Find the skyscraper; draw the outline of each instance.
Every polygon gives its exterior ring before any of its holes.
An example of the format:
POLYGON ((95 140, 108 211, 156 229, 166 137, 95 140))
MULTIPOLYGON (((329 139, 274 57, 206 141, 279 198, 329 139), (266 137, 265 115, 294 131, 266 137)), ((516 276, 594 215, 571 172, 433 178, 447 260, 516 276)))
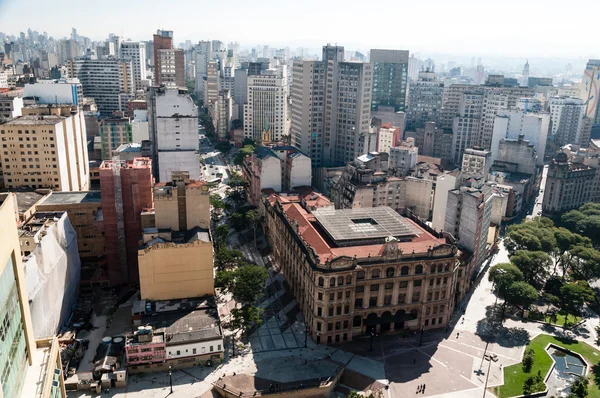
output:
POLYGON ((158 86, 162 84, 181 87, 185 87, 185 67, 183 49, 173 49, 173 31, 158 30, 153 37, 154 51, 154 84, 158 86))
POLYGON ((127 41, 121 43, 121 57, 125 59, 131 59, 132 65, 133 76, 136 90, 139 90, 142 86, 141 81, 147 78, 146 73, 146 43, 142 42, 137 42, 127 41))
POLYGON ((293 65, 293 80, 291 92, 292 104, 291 129, 292 143, 310 157, 314 167, 342 166, 351 161, 362 153, 360 137, 369 133, 373 67, 371 63, 344 62, 344 47, 327 45, 323 47, 323 61, 296 61, 293 65))
POLYGON ((245 138, 256 139, 261 140, 263 133, 272 141, 280 141, 283 135, 287 134, 286 128, 287 110, 287 66, 284 65, 282 70, 272 69, 262 71, 261 74, 248 76, 247 91, 247 102, 244 106, 244 134, 245 138))
POLYGON ((582 144, 584 141, 587 147, 587 141, 582 138, 582 133, 584 129, 584 122, 586 106, 583 100, 579 98, 574 98, 554 97, 549 100, 551 119, 551 129, 550 134, 557 145, 562 146, 568 144, 582 144))
POLYGON ((580 97, 585 103, 585 117, 592 119, 595 124, 600 123, 600 102, 598 97, 600 96, 600 59, 590 59, 588 62, 584 71, 583 80, 581 86, 581 93, 580 97))
POLYGON ((380 105, 387 106, 394 106, 395 111, 405 111, 408 82, 408 72, 409 52, 404 50, 392 50, 372 49, 370 52, 370 61, 373 66, 373 89, 371 109, 376 111, 380 105))
POLYGON ((440 124, 441 116, 444 82, 435 78, 435 72, 427 70, 419 72, 419 77, 417 81, 411 81, 410 84, 408 105, 406 115, 406 123, 408 128, 422 128, 426 122, 434 122, 440 124))

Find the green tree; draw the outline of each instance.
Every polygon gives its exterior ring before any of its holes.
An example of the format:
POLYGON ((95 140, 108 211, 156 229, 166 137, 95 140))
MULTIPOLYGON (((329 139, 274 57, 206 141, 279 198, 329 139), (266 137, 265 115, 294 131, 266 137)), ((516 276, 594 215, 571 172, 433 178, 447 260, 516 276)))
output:
POLYGON ((268 272, 264 267, 256 265, 245 265, 237 269, 235 273, 235 283, 232 290, 233 295, 237 301, 246 304, 252 304, 258 300, 264 293, 268 272))
POLYGON ((568 252, 575 246, 591 247, 591 240, 578 234, 572 232, 563 227, 555 229, 554 234, 557 244, 554 252, 555 258, 555 274, 556 272, 556 267, 560 265, 563 272, 563 277, 567 276, 566 275, 569 263, 569 259, 568 252))
POLYGON ((217 226, 215 230, 215 243, 218 248, 221 248, 226 246, 227 238, 229 233, 229 229, 226 224, 222 224, 218 226, 217 226))
POLYGON ((215 267, 218 269, 232 269, 238 266, 243 263, 243 254, 239 251, 226 248, 228 247, 221 246, 217 252, 215 256, 215 267))
POLYGON ((238 166, 242 164, 244 158, 252 154, 256 146, 252 145, 245 145, 239 150, 234 159, 234 164, 238 166))
POLYGON ((556 245, 556 240, 554 236, 554 225, 551 220, 541 217, 536 218, 536 219, 520 224, 510 226, 505 241, 505 245, 510 255, 514 255, 517 250, 542 251, 549 253, 554 252, 556 245))
POLYGON ((549 269, 552 265, 552 260, 548 254, 542 251, 537 251, 517 250, 514 255, 510 257, 511 262, 522 271, 525 281, 531 284, 543 282, 549 273, 549 269))
POLYGON ((244 214, 240 212, 235 212, 229 217, 231 224, 236 231, 242 231, 247 225, 245 214, 244 214))
POLYGON ((579 377, 571 384, 570 389, 570 393, 567 398, 584 398, 588 397, 588 387, 589 381, 587 377, 579 377))
POLYGON ((221 152, 227 154, 231 149, 231 144, 228 142, 230 141, 220 141, 214 148, 221 152))
POLYGON ((506 295, 505 300, 507 304, 518 307, 522 308, 523 311, 529 308, 531 304, 535 303, 539 297, 539 292, 532 286, 526 282, 515 282, 510 285, 506 291, 506 295))
POLYGON ((262 218, 261 218, 256 210, 251 210, 247 212, 245 216, 246 222, 252 226, 254 234, 254 246, 256 249, 257 245, 257 240, 256 236, 257 228, 260 224, 262 220, 262 218))
POLYGON ((525 395, 528 395, 537 392, 545 390, 545 384, 543 380, 543 377, 540 370, 537 375, 527 378, 524 382, 523 391, 525 395))
POLYGON ((561 302, 561 308, 568 314, 565 318, 565 324, 568 319, 568 315, 573 315, 575 316, 580 315, 585 302, 592 300, 594 297, 593 291, 585 281, 581 281, 576 283, 568 283, 561 287, 559 298, 561 302))
POLYGON ((492 266, 489 272, 488 279, 495 284, 496 292, 499 297, 504 298, 507 288, 515 282, 524 280, 522 271, 514 265, 510 263, 502 263, 492 266))
POLYGON ((200 117, 200 122, 203 127, 204 127, 207 137, 214 137, 215 135, 215 129, 211 116, 207 113, 203 113, 200 117))
POLYGON ((573 278, 580 280, 584 280, 588 281, 594 279, 600 278, 600 252, 592 247, 587 247, 578 245, 571 248, 569 252, 569 255, 568 263, 567 267, 571 269, 573 278))
POLYGON ((591 239, 592 242, 595 247, 600 247, 600 203, 590 203, 585 204, 578 209, 570 211, 562 215, 561 222, 564 226, 570 230, 578 233, 591 239))
POLYGON ((235 279, 235 271, 231 270, 224 269, 217 272, 215 278, 215 286, 221 288, 226 291, 231 291, 234 285, 235 279))
POLYGON ((523 369, 525 373, 529 373, 530 372, 535 360, 535 352, 532 348, 528 348, 525 352, 523 358, 522 365, 523 363, 523 369))

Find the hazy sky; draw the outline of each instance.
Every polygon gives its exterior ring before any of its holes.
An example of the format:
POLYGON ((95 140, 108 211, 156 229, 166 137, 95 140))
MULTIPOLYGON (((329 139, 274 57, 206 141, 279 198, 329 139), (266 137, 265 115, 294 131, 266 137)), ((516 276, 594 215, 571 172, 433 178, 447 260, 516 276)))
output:
POLYGON ((69 36, 71 28, 75 27, 79 34, 101 41, 111 32, 135 40, 149 40, 158 28, 173 30, 176 44, 188 40, 219 39, 225 42, 238 41, 244 46, 267 44, 274 46, 305 47, 317 48, 328 42, 344 45, 348 49, 390 48, 407 49, 413 52, 465 55, 506 55, 520 57, 592 57, 600 55, 600 47, 595 43, 598 27, 593 15, 591 21, 585 16, 590 12, 595 15, 599 8, 595 0, 571 0, 567 2, 554 0, 505 0, 501 1, 479 0, 431 0, 425 1, 387 0, 369 1, 347 0, 225 0, 74 0, 0 0, 0 31, 16 35, 30 28, 57 38, 69 36))

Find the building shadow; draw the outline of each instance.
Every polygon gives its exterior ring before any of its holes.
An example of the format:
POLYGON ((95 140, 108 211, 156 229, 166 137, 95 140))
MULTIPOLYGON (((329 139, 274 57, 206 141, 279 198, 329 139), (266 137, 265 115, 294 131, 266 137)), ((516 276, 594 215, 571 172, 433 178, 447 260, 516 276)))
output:
POLYGON ((485 342, 490 343, 495 343, 506 348, 518 347, 526 345, 530 339, 530 335, 528 331, 523 328, 513 327, 505 327, 502 320, 502 304, 495 304, 486 307, 486 317, 478 321, 476 334, 485 342))

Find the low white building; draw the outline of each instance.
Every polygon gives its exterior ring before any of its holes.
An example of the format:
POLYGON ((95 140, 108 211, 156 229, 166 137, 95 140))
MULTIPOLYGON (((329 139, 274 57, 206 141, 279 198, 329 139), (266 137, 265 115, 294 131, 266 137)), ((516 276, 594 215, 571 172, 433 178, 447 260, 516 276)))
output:
POLYGON ((150 140, 149 132, 148 113, 146 109, 134 109, 134 117, 131 122, 132 130, 132 142, 140 143, 145 140, 150 140))
POLYGON ((396 176, 406 176, 412 168, 416 166, 419 150, 414 144, 414 138, 409 138, 398 146, 391 147, 389 153, 389 168, 393 171, 396 176))
POLYGON ((22 116, 23 100, 21 97, 15 97, 4 96, 0 98, 0 123, 8 121, 20 116, 22 116))
POLYGON ((464 174, 475 175, 480 175, 485 179, 489 172, 490 168, 492 164, 491 159, 491 155, 490 151, 479 148, 467 148, 464 152, 462 161, 462 165, 461 169, 464 174))
POLYGON ((543 163, 550 124, 550 113, 528 113, 524 110, 512 109, 510 110, 501 110, 495 119, 491 147, 491 160, 492 164, 498 157, 498 148, 500 140, 505 139, 518 139, 521 135, 533 145, 538 155, 538 165, 542 165, 543 163))

